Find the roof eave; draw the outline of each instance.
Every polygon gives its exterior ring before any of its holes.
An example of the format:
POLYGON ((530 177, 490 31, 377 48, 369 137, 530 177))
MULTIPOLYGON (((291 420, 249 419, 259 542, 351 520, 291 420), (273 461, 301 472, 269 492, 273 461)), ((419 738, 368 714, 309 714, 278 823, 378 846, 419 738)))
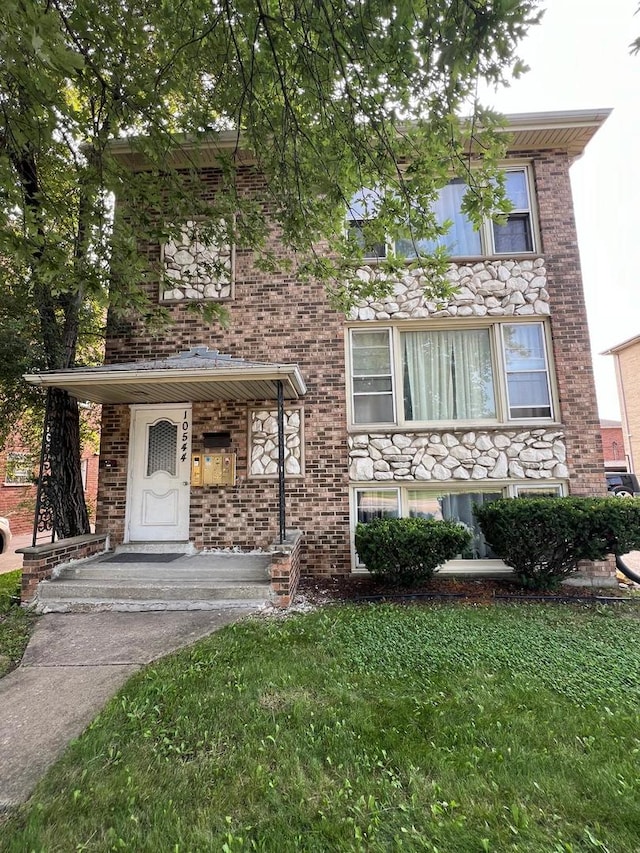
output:
MULTIPOLYGON (((537 134, 544 132, 561 134, 562 141, 555 147, 566 148, 570 156, 577 157, 582 154, 586 145, 612 112, 609 107, 585 110, 539 111, 528 113, 505 114, 506 125, 502 131, 511 135, 510 151, 529 149, 537 134)), ((174 139, 175 145, 169 155, 175 167, 201 167, 214 164, 222 152, 233 153, 235 158, 244 162, 254 162, 254 156, 245 145, 241 132, 228 130, 210 134, 207 138, 198 139, 185 135, 176 135, 174 139)), ((112 141, 109 147, 112 155, 124 165, 135 172, 151 168, 151 163, 142 150, 144 138, 130 137, 112 141)))
MULTIPOLYGON (((209 370, 205 368, 191 369, 86 370, 56 371, 25 375, 25 380, 34 387, 63 389, 78 399, 102 403, 116 402, 127 403, 148 403, 148 394, 141 393, 145 389, 153 388, 154 402, 161 402, 162 387, 174 389, 178 386, 185 391, 182 400, 190 400, 189 390, 198 387, 199 391, 198 400, 205 399, 202 388, 210 388, 210 399, 250 399, 252 389, 259 389, 254 399, 265 399, 264 392, 273 384, 273 397, 278 380, 283 383, 286 398, 290 400, 305 396, 306 386, 297 365, 266 365, 257 367, 209 370), (219 387, 229 388, 228 396, 219 394, 219 387)), ((178 402, 174 394, 165 402, 178 402)))

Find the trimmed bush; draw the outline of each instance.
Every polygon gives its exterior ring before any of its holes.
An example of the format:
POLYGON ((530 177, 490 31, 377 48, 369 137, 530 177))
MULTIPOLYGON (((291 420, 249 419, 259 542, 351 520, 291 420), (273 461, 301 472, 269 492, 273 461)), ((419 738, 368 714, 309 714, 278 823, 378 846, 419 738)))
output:
POLYGON ((516 580, 524 587, 541 590, 557 588, 566 577, 576 571, 581 560, 601 560, 611 553, 623 553, 640 548, 640 499, 596 498, 568 498, 509 498, 474 507, 474 512, 487 541, 497 556, 514 569, 516 580))
POLYGON ((358 523, 355 533, 355 545, 360 558, 371 573, 382 578, 390 584, 406 586, 430 578, 438 566, 459 554, 469 545, 472 536, 467 529, 456 522, 417 518, 381 518, 368 523, 358 523))
POLYGON ((610 497, 592 501, 595 531, 602 543, 605 554, 617 554, 622 555, 635 550, 640 550, 640 498, 624 498, 610 497))

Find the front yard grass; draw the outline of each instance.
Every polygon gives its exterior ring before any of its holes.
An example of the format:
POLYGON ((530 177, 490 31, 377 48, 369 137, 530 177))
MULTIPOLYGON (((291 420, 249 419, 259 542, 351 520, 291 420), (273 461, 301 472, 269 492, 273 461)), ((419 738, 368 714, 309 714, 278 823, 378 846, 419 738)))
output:
MULTIPOLYGON (((275 851, 428 851, 446 853, 521 851, 528 853, 636 853, 640 848, 640 624, 634 605, 616 609, 521 605, 479 607, 370 605, 334 607, 281 619, 252 618, 230 627, 136 675, 46 777, 28 804, 11 817, 0 832, 0 849, 8 851, 275 851)), ((37 724, 47 725, 44 710, 37 724)))
POLYGON ((21 575, 21 569, 14 571, 0 574, 0 678, 19 664, 29 639, 35 617, 30 611, 24 609, 19 606, 21 575))

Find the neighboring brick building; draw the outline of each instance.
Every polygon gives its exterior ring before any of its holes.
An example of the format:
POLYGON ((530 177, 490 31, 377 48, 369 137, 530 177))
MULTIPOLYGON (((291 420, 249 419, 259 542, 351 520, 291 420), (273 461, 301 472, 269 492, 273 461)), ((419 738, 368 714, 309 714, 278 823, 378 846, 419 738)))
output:
MULTIPOLYGON (((9 439, 0 451, 0 515, 9 519, 12 535, 19 535, 33 532, 37 488, 36 481, 38 473, 39 453, 28 447, 16 437, 9 439)), ((92 520, 95 518, 98 478, 98 455, 92 448, 86 447, 81 458, 83 481, 85 496, 92 520)))
POLYGON ((622 429, 625 453, 628 470, 635 473, 640 472, 640 334, 607 350, 603 355, 612 355, 614 359, 622 421, 622 429))
MULTIPOLYGON (((495 497, 537 494, 606 494, 603 458, 568 169, 607 117, 606 110, 513 116, 509 118, 510 152, 504 165, 514 209, 506 226, 486 225, 474 233, 458 215, 452 232, 450 278, 459 288, 446 306, 427 301, 422 294, 420 273, 408 267, 398 278, 391 298, 363 303, 346 318, 329 306, 322 286, 298 281, 294 270, 274 276, 256 271, 250 251, 194 245, 194 223, 186 223, 180 245, 144 247, 174 280, 173 290, 148 284, 150 295, 169 310, 174 324, 165 336, 151 338, 139 324, 110 326, 104 367, 36 376, 34 382, 58 386, 104 404, 97 525, 114 542, 191 540, 197 548, 265 548, 279 536, 279 471, 285 469, 287 527, 303 531, 302 568, 305 573, 343 573, 355 568, 351 531, 357 521, 381 515, 414 514, 457 518, 473 526, 472 505, 495 497), (198 321, 187 305, 192 299, 223 299, 230 313, 228 329, 198 321), (205 270, 213 259, 229 271, 215 283, 207 279, 205 270), (279 418, 276 397, 279 382, 284 402, 279 418), (284 436, 284 454, 279 458, 279 428, 284 436)), ((478 534, 469 553, 449 568, 467 571, 489 571, 497 567, 478 534)), ((208 164, 202 167, 203 192, 215 193, 218 177, 213 143, 208 164)), ((459 184, 444 188, 440 202, 444 219, 459 203, 459 184)), ((136 169, 142 165, 124 142, 116 151, 136 169)), ((247 192, 257 179, 249 167, 243 172, 247 192)), ((375 258, 359 274, 376 275, 375 258)), ((274 233, 272 249, 281 251, 274 233)), ((400 240, 394 249, 407 254, 400 240)))
POLYGON ((624 472, 628 470, 627 459, 625 451, 623 433, 621 421, 614 420, 600 419, 600 428, 603 446, 604 465, 607 471, 613 471, 624 472))

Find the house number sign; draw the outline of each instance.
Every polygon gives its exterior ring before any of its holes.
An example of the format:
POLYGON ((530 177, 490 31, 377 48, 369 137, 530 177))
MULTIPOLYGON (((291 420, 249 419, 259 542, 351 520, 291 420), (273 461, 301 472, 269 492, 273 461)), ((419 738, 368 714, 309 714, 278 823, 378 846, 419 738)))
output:
POLYGON ((187 453, 189 442, 189 428, 190 430, 189 413, 186 409, 183 414, 181 429, 181 443, 180 448, 181 456, 180 458, 182 462, 185 462, 187 458, 187 453))

